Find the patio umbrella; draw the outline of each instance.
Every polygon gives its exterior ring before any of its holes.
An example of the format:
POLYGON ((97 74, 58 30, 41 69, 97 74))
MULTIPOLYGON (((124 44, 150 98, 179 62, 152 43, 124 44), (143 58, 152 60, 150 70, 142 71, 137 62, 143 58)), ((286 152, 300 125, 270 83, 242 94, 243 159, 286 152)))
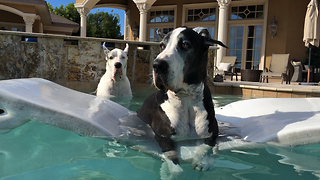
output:
POLYGON ((309 47, 309 55, 308 70, 307 83, 309 83, 310 71, 311 51, 311 45, 319 47, 320 31, 319 33, 320 28, 320 24, 319 22, 320 20, 318 16, 319 15, 318 8, 318 4, 317 0, 311 0, 307 7, 307 10, 305 18, 304 32, 303 41, 305 42, 305 46, 308 47, 309 47))

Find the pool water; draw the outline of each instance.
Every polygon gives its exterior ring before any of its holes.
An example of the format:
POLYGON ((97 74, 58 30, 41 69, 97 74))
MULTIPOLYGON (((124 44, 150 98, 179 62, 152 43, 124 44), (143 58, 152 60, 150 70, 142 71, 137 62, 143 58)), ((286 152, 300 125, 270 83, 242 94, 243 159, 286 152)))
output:
MULTIPOLYGON (((126 146, 117 142, 83 136, 79 136, 78 134, 40 123, 31 121, 5 134, 0 134, 0 179, 10 180, 43 179, 49 180, 52 179, 87 179, 101 180, 106 179, 114 180, 119 179, 125 179, 152 180, 161 179, 160 172, 163 162, 161 159, 150 156, 144 153, 133 150, 126 146)), ((227 180, 238 179, 257 179, 262 180, 279 179, 319 179, 320 175, 320 144, 288 148, 275 147, 261 144, 243 148, 237 148, 221 151, 215 159, 215 166, 207 172, 198 172, 193 170, 189 164, 181 164, 184 171, 179 178, 192 180, 199 179, 207 180, 216 179, 223 179, 227 180)), ((130 103, 122 99, 112 99, 126 106, 131 110, 135 111, 140 108, 145 98, 153 92, 147 91, 136 91, 130 103)), ((216 107, 222 106, 232 102, 242 100, 241 96, 218 96, 214 95, 213 97, 216 107)))

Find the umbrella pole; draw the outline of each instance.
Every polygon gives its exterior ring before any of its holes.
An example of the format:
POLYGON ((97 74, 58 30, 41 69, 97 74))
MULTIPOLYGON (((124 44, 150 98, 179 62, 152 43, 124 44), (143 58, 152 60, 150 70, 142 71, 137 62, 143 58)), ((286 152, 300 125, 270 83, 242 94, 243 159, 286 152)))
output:
POLYGON ((307 74, 308 72, 307 77, 307 83, 309 83, 310 77, 310 71, 311 57, 311 46, 309 43, 309 57, 308 66, 308 70, 307 74))

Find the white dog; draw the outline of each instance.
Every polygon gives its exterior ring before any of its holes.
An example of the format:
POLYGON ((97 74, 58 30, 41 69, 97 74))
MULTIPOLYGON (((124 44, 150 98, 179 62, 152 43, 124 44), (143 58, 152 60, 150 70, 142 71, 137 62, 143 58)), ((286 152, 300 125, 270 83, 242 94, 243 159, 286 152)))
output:
POLYGON ((126 48, 123 50, 116 48, 111 51, 109 50, 105 47, 105 43, 103 43, 103 48, 106 55, 106 70, 105 74, 101 78, 96 91, 96 95, 98 96, 107 97, 128 96, 132 96, 132 93, 130 84, 129 80, 126 75, 127 65, 129 45, 127 44, 126 43, 126 48))

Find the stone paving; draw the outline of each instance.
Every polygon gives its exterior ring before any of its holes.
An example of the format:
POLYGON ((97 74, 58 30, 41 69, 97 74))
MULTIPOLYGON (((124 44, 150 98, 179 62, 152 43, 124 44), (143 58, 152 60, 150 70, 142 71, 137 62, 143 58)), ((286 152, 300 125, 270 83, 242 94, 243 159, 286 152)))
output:
POLYGON ((299 85, 299 82, 292 82, 289 84, 283 84, 279 81, 272 81, 268 83, 253 82, 245 81, 231 81, 227 79, 223 82, 215 82, 213 87, 210 89, 216 93, 221 93, 223 92, 228 93, 237 94, 241 94, 246 96, 269 97, 320 97, 320 85, 317 85, 317 83, 312 83, 315 85, 299 85))

